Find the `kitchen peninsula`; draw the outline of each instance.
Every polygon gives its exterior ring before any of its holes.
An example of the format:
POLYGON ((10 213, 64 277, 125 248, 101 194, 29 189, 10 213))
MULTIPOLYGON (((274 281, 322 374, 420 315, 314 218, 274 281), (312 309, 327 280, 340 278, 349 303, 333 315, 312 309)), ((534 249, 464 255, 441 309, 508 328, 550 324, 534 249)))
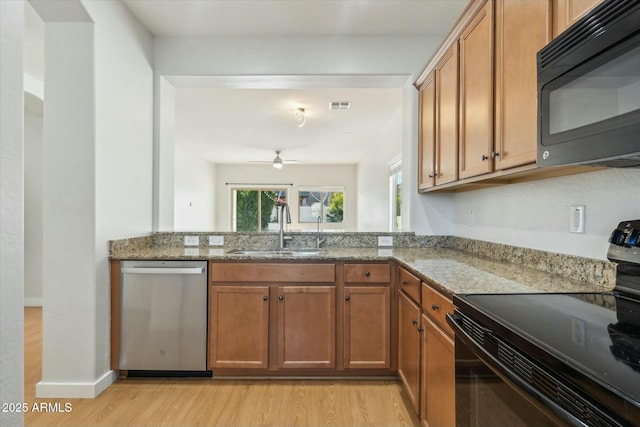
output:
POLYGON ((443 317, 453 310, 452 295, 477 293, 603 292, 611 290, 615 279, 614 263, 449 236, 417 236, 412 233, 325 233, 323 248, 315 248, 316 236, 309 233, 293 233, 292 246, 286 251, 277 250, 277 236, 269 233, 155 233, 148 236, 110 242, 112 293, 112 369, 119 370, 121 286, 121 262, 127 260, 158 261, 178 261, 191 260, 208 262, 208 367, 214 378, 227 376, 262 377, 400 377, 410 405, 423 420, 431 418, 433 422, 451 423, 454 416, 453 333, 443 317), (223 237, 224 245, 209 246, 211 234, 223 237), (197 237, 198 246, 184 246, 185 236, 197 237), (380 237, 392 238, 393 246, 379 248, 380 237), (435 413, 429 409, 440 405, 438 399, 447 405, 435 413))

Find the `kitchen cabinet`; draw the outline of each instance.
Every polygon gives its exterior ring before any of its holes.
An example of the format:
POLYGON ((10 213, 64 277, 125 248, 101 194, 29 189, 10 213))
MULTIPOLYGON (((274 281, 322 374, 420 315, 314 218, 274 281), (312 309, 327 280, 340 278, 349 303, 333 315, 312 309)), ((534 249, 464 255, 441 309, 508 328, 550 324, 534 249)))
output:
POLYGON ((435 174, 436 126, 436 101, 435 78, 435 71, 432 71, 429 75, 421 87, 419 94, 419 108, 420 112, 419 125, 419 149, 418 158, 419 178, 418 185, 420 191, 433 187, 435 174))
POLYGON ((307 369, 311 368, 332 369, 336 363, 336 266, 331 263, 218 263, 212 262, 210 266, 209 345, 209 367, 221 369, 242 369, 246 372, 258 369, 267 369, 271 371, 286 370, 294 368, 307 369))
POLYGON ((354 370, 361 375, 389 374, 396 371, 391 341, 395 338, 391 291, 392 275, 390 264, 377 262, 362 263, 346 262, 214 262, 210 263, 209 322, 209 369, 216 369, 216 375, 307 375, 353 374, 354 370))
POLYGON ((435 68, 436 114, 435 125, 436 129, 435 148, 435 169, 434 173, 436 186, 453 182, 458 179, 458 117, 459 112, 458 95, 459 84, 458 63, 458 43, 456 42, 449 49, 435 68))
POLYGON ((420 414, 420 347, 421 341, 420 308, 417 302, 413 301, 406 293, 400 291, 398 297, 398 373, 409 400, 416 413, 420 414))
POLYGON ((423 312, 421 320, 423 331, 421 338, 422 353, 421 360, 421 388, 420 414, 424 426, 455 426, 455 369, 454 332, 446 321, 446 313, 453 313, 454 307, 450 299, 441 294, 427 284, 422 282, 422 308, 423 312))
POLYGON ((444 191, 462 191, 584 172, 593 170, 586 167, 572 166, 551 169, 536 167, 537 135, 537 80, 536 53, 551 40, 553 15, 560 8, 572 17, 591 7, 598 1, 554 0, 487 0, 470 2, 432 57, 416 82, 419 93, 419 192, 444 191))
POLYGON ((584 15, 603 1, 604 0, 553 0, 553 35, 555 38, 584 15))
POLYGON ((496 25, 495 48, 495 149, 491 157, 496 171, 535 163, 537 146, 537 74, 536 53, 551 40, 550 28, 552 4, 551 0, 520 0, 516 2, 507 0, 497 0, 495 4, 496 25))
POLYGON ((343 302, 344 330, 344 368, 362 369, 366 368, 377 369, 389 369, 391 365, 391 269, 389 264, 344 264, 344 281, 345 281, 343 302))
POLYGON ((209 301, 209 368, 268 368, 269 306, 269 286, 210 286, 209 301))
POLYGON ((336 319, 335 306, 336 290, 335 286, 278 286, 278 326, 277 330, 278 354, 278 368, 335 368, 335 341, 336 319))
POLYGON ((492 165, 490 161, 493 152, 493 92, 493 19, 492 8, 493 2, 487 0, 461 34, 459 41, 460 59, 460 80, 459 84, 460 96, 460 133, 459 178, 462 179, 492 172, 492 165))

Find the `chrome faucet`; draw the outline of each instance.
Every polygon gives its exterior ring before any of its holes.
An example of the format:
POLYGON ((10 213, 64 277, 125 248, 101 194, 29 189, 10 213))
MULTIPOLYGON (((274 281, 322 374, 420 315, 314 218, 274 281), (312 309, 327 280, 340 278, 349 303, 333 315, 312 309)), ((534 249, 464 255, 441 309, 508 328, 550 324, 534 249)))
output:
POLYGON ((326 241, 324 240, 326 239, 320 239, 320 224, 322 220, 322 218, 323 217, 319 216, 317 218, 317 233, 316 248, 319 249, 321 244, 326 241))
POLYGON ((285 245, 285 240, 292 240, 292 236, 287 236, 285 237, 284 233, 285 213, 286 211, 286 220, 287 224, 291 224, 291 219, 289 207, 286 202, 278 202, 277 207, 279 227, 279 250, 283 250, 285 245))

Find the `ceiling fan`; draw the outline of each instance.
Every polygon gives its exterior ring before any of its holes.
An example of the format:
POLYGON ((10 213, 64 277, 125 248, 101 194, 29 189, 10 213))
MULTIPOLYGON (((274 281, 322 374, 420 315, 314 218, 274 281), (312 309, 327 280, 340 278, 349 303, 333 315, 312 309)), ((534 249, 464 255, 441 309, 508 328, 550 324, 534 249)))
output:
POLYGON ((271 161, 249 161, 252 163, 263 163, 272 164, 273 167, 277 169, 282 169, 284 164, 297 164, 302 163, 301 161, 288 159, 290 160, 283 160, 280 156, 281 151, 276 149, 275 154, 276 152, 276 157, 271 161))

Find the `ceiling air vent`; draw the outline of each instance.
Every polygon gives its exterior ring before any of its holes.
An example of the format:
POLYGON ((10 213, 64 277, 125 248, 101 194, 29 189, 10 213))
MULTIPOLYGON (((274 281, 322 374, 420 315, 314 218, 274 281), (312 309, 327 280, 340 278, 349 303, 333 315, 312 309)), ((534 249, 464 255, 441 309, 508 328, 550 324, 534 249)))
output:
POLYGON ((350 109, 351 103, 349 102, 342 101, 340 102, 330 102, 329 105, 329 110, 346 110, 350 109))

